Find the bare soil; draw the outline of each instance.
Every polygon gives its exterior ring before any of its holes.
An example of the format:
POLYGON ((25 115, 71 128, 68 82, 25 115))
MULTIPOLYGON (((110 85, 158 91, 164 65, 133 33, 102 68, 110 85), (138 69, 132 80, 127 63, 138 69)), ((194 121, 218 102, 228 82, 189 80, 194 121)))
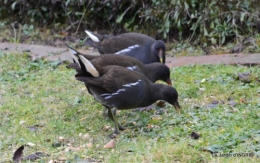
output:
MULTIPOLYGON (((228 54, 200 56, 192 56, 186 57, 188 56, 174 57, 167 57, 166 62, 166 64, 170 67, 176 67, 189 65, 214 64, 230 64, 253 65, 260 65, 260 53, 251 54, 235 53, 233 54, 228 54)), ((38 45, 20 44, 4 42, 5 43, 0 43, 0 51, 10 53, 27 53, 31 56, 33 60, 37 58, 41 58, 42 57, 50 60, 71 61, 72 61, 70 55, 66 46, 62 47, 58 47, 43 45, 38 45)), ((92 48, 87 47, 83 49, 77 49, 81 52, 87 54, 99 55, 99 54, 96 50, 92 48)))

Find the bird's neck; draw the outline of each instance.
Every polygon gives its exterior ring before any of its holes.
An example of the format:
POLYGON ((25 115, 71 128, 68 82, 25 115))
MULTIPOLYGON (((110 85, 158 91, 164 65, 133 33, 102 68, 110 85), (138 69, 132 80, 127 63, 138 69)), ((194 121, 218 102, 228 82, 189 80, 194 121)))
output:
POLYGON ((150 92, 151 98, 151 99, 154 103, 155 102, 159 100, 161 100, 162 96, 161 95, 162 89, 161 88, 161 84, 157 84, 151 83, 151 87, 149 88, 151 88, 149 94, 150 92))
POLYGON ((153 64, 146 64, 145 67, 144 71, 146 71, 144 73, 147 78, 153 83, 154 83, 156 79, 155 78, 153 74, 155 73, 150 73, 155 71, 157 70, 154 70, 153 64))

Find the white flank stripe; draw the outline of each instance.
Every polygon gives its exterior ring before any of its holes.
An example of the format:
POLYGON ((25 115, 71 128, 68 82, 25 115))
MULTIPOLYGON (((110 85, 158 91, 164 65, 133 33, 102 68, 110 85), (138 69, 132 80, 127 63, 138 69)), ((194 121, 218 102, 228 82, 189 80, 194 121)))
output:
POLYGON ((79 55, 79 57, 85 66, 88 72, 92 74, 91 75, 95 77, 99 77, 100 76, 99 73, 90 61, 85 58, 81 55, 79 55))
POLYGON ((105 99, 108 99, 112 97, 113 96, 109 96, 105 97, 105 99))
POLYGON ((132 83, 131 83, 123 85, 123 86, 128 87, 129 87, 139 84, 139 83, 141 80, 136 81, 138 82, 132 83))
POLYGON ((125 67, 128 69, 133 71, 133 70, 137 68, 137 66, 133 66, 131 67, 125 67))
POLYGON ((85 30, 86 34, 95 42, 99 42, 100 41, 97 37, 87 30, 85 30))
POLYGON ((127 48, 117 52, 114 54, 123 54, 130 51, 135 48, 139 47, 139 45, 132 45, 134 46, 130 46, 127 48))
POLYGON ((101 96, 107 96, 103 99, 108 99, 112 97, 113 96, 117 95, 121 92, 126 91, 124 88, 122 89, 120 89, 116 92, 111 94, 107 93, 99 95, 101 96))

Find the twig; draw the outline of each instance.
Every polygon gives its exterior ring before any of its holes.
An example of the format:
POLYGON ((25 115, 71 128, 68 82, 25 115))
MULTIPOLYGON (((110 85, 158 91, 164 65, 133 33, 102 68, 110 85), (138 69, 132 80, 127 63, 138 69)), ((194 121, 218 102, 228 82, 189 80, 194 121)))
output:
POLYGON ((77 27, 76 32, 75 31, 74 35, 75 37, 77 33, 83 18, 86 12, 86 8, 83 13, 79 23, 77 27))
POLYGON ((79 23, 79 20, 77 20, 77 21, 73 23, 68 27, 66 28, 64 32, 66 32, 72 28, 72 26, 73 26, 78 23, 79 23))

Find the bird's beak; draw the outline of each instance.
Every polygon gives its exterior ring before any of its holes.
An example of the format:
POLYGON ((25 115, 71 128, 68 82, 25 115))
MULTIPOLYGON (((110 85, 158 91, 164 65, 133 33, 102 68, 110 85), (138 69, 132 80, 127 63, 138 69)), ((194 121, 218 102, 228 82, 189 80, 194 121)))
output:
POLYGON ((158 53, 160 61, 161 63, 165 63, 164 53, 163 49, 160 49, 159 51, 159 55, 158 53))
POLYGON ((181 108, 178 101, 177 101, 173 104, 175 108, 179 115, 181 112, 181 108))
POLYGON ((172 83, 169 77, 166 81, 166 83, 170 86, 172 86, 172 83))

